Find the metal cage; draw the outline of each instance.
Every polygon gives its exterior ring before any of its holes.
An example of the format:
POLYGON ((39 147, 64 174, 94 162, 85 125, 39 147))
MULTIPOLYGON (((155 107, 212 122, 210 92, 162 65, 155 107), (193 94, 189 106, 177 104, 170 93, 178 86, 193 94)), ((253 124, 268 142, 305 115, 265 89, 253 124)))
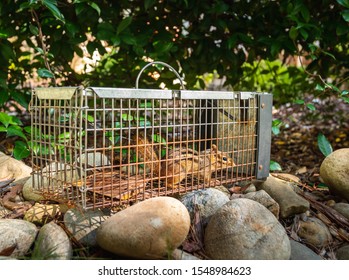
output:
POLYGON ((32 148, 34 168, 33 181, 34 188, 45 196, 72 202, 85 208, 122 207, 151 197, 180 194, 199 189, 221 185, 229 186, 242 181, 265 180, 269 173, 271 130, 272 95, 267 93, 215 91, 169 90, 118 88, 100 88, 96 87, 84 88, 59 87, 55 88, 38 88, 33 91, 31 106, 32 140, 32 148))

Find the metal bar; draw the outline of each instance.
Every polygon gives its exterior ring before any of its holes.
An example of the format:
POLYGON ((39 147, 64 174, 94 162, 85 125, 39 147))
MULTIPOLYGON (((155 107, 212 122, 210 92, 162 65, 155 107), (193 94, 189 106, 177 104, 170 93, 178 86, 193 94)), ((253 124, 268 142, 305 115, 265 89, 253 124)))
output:
POLYGON ((90 87, 86 89, 86 93, 89 94, 94 93, 100 98, 120 98, 129 99, 140 98, 163 99, 172 99, 173 95, 172 91, 170 90, 150 89, 143 89, 123 88, 90 87))
POLYGON ((258 105, 259 103, 258 117, 257 136, 258 134, 257 153, 257 157, 256 180, 265 180, 269 175, 270 156, 271 142, 271 134, 272 112, 272 101, 273 99, 271 94, 264 93, 259 95, 258 105))

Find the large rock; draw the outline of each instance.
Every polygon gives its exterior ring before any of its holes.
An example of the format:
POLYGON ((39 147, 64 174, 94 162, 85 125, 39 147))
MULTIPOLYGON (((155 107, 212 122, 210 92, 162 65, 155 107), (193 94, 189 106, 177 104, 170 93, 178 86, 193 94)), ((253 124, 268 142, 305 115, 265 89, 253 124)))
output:
POLYGON ((272 213, 259 203, 249 199, 243 198, 238 198, 228 202, 217 211, 211 218, 206 228, 204 241, 205 245, 206 253, 212 259, 258 260, 271 259, 281 259, 286 260, 290 258, 291 251, 290 242, 285 230, 272 213))
POLYGON ((4 154, 4 153, 0 152, 0 178, 15 178, 16 181, 30 176, 31 172, 32 172, 32 168, 24 164, 24 163, 4 154))
POLYGON ((349 201, 349 148, 342 148, 344 149, 339 149, 333 152, 325 158, 320 167, 320 175, 325 184, 329 187, 330 192, 336 195, 340 196, 348 201, 349 201))
POLYGON ((293 189, 287 182, 274 177, 270 175, 265 182, 258 186, 258 190, 262 189, 268 193, 280 206, 280 218, 286 218, 291 217, 297 214, 305 213, 310 207, 309 202, 305 199, 297 194, 293 189))
POLYGON ((28 253, 28 251, 32 245, 37 235, 38 230, 35 225, 27 221, 14 219, 0 219, 0 252, 7 252, 6 256, 15 257, 13 258, 21 257, 28 253))
POLYGON ((72 247, 71 243, 66 233, 60 226, 53 222, 49 223, 44 225, 40 230, 35 244, 36 248, 36 253, 35 258, 39 259, 48 260, 70 260, 73 254, 72 247))
POLYGON ((23 219, 30 222, 38 225, 42 225, 50 222, 56 218, 61 212, 60 205, 58 204, 44 204, 36 203, 36 204, 27 210, 25 214, 23 219))
POLYGON ((338 260, 349 260, 349 244, 347 243, 345 244, 338 249, 336 253, 336 256, 338 260))
POLYGON ((206 226, 209 219, 220 207, 229 201, 229 197, 221 191, 213 188, 206 189, 198 190, 185 194, 180 200, 187 208, 191 218, 192 223, 197 212, 200 216, 200 219, 204 227, 206 226))
POLYGON ((97 243, 104 249, 117 255, 122 255, 142 259, 155 259, 170 255, 173 250, 180 246, 185 239, 189 231, 190 225, 190 217, 186 208, 179 200, 169 197, 158 197, 145 200, 115 214, 104 222, 97 231, 97 243))

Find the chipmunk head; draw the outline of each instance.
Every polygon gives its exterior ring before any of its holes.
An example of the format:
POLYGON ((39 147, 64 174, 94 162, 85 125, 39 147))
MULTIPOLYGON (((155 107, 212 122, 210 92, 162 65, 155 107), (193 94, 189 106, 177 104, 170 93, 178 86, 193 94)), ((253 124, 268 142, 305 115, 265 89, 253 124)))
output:
POLYGON ((211 149, 211 163, 218 163, 219 167, 231 167, 235 166, 235 164, 232 158, 229 157, 227 153, 219 151, 216 145, 214 144, 212 144, 211 149))

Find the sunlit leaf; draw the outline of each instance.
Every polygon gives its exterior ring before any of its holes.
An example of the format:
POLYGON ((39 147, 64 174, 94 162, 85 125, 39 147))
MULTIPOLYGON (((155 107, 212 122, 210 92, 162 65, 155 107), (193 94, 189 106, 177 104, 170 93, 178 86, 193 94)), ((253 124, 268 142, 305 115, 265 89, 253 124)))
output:
POLYGON ((282 171, 282 168, 279 163, 276 162, 271 160, 270 163, 270 171, 282 171))
POLYGON ((324 156, 327 156, 333 152, 332 146, 331 145, 327 138, 321 133, 319 133, 317 137, 318 146, 320 150, 324 156))
POLYGON ((37 70, 38 74, 41 78, 54 78, 54 76, 52 72, 47 69, 43 68, 37 70))
POLYGON ((29 156, 30 154, 30 150, 28 148, 27 144, 22 141, 16 141, 15 144, 13 152, 13 156, 18 160, 20 160, 29 156))

